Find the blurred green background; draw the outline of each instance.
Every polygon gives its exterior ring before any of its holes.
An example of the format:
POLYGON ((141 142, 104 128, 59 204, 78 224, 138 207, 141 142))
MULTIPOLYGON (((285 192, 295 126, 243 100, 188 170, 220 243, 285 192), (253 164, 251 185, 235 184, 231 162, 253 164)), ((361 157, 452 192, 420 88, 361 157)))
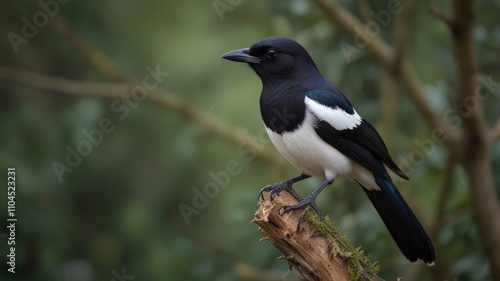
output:
MULTIPOLYGON (((180 114, 148 100, 128 104, 118 99, 87 95, 74 95, 0 78, 0 162, 2 183, 6 187, 7 167, 15 167, 17 172, 16 213, 18 219, 16 233, 16 275, 6 272, 7 229, 0 229, 1 280, 109 281, 113 280, 301 280, 269 242, 258 242, 262 235, 251 221, 256 208, 258 191, 261 187, 296 175, 297 171, 283 160, 263 133, 258 104, 261 82, 248 67, 219 59, 223 52, 248 46, 264 37, 277 35, 293 38, 305 46, 326 78, 337 85, 348 97, 361 115, 378 128, 397 164, 422 154, 423 159, 410 168, 410 180, 397 185, 428 230, 433 222, 447 154, 443 145, 436 145, 429 154, 416 144, 430 139, 430 131, 405 93, 365 50, 348 59, 341 50, 341 43, 354 44, 352 38, 330 22, 318 7, 308 1, 71 1, 58 5, 57 18, 64 20, 74 34, 115 63, 120 70, 140 80, 148 74, 147 66, 169 73, 157 87, 172 92, 193 107, 257 138, 262 152, 279 161, 270 161, 256 156, 249 144, 232 142, 180 114), (78 149, 88 139, 83 132, 95 132, 103 120, 110 120, 113 127, 76 166, 58 176, 54 169, 55 162, 67 166, 68 151, 78 149), (219 192, 186 218, 179 206, 192 206, 196 192, 213 183, 218 184, 219 192), (213 172, 226 181, 221 184, 214 180, 213 172), (221 174, 228 173, 228 164, 234 173, 226 178, 221 174), (113 105, 117 100, 122 109, 117 112, 113 105)), ((21 34, 25 18, 32 22, 36 11, 44 11, 38 4, 28 5, 26 1, 2 1, 0 23, 0 65, 85 83, 118 83, 98 69, 50 25, 41 26, 30 39, 13 47, 8 33, 21 34)), ((318 197, 319 207, 346 233, 353 245, 362 247, 381 267, 380 276, 388 281, 402 275, 404 280, 433 280, 426 266, 407 263, 363 192, 354 182, 338 180, 318 197)), ((406 55, 415 68, 434 107, 441 112, 452 109, 450 100, 454 90, 455 70, 448 29, 427 11, 425 2, 417 1, 413 7, 406 37, 408 41, 406 55)), ((445 209, 444 222, 434 242, 448 262, 448 270, 456 280, 489 280, 488 268, 471 214, 467 186, 462 170, 457 167, 445 209)), ((499 1, 477 1, 476 45, 481 75, 500 82, 500 23, 498 19, 499 1)), ((499 88, 484 103, 489 125, 500 115, 500 92, 499 88)), ((497 194, 500 180, 500 146, 495 146, 493 168, 496 173, 497 194)), ((320 181, 311 180, 295 185, 300 194, 308 194, 320 181)), ((395 16, 388 25, 380 28, 380 36, 391 43, 395 16)), ((358 1, 341 1, 351 12, 362 18, 358 1)), ((6 222, 6 192, 2 191, 0 219, 6 222)), ((371 9, 379 11, 388 7, 386 2, 370 1, 371 9)), ((450 7, 448 1, 434 1, 446 10, 450 7)), ((21 74, 14 75, 28 81, 37 80, 21 74)), ((1 68, 3 73, 13 73, 7 68, 1 68)), ((130 86, 123 93, 130 96, 130 86)))

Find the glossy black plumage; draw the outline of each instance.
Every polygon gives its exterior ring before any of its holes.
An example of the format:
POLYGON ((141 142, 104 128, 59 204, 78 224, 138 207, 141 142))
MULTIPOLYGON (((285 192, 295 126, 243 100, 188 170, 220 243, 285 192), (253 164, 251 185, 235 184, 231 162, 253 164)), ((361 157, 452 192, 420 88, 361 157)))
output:
POLYGON ((433 264, 435 260, 434 248, 430 239, 414 214, 399 192, 391 181, 379 178, 375 178, 384 192, 363 189, 367 195, 384 222, 394 240, 402 252, 408 260, 415 262, 420 259, 429 265, 433 264))
MULTIPOLYGON (((224 54, 222 58, 240 62, 247 62, 262 80, 263 87, 260 99, 261 115, 272 142, 284 157, 298 169, 303 175, 287 181, 291 184, 312 176, 325 178, 323 183, 312 193, 298 204, 286 207, 285 211, 311 206, 320 212, 315 203, 316 197, 326 185, 330 184, 339 176, 351 177, 361 185, 378 212, 401 251, 411 261, 422 260, 431 266, 436 258, 432 243, 414 214, 394 185, 385 167, 389 168, 402 178, 409 179, 391 158, 381 137, 370 123, 361 118, 341 91, 324 79, 306 50, 297 43, 289 39, 277 37, 272 37, 261 40, 248 48, 237 50, 224 54)), ((289 188, 282 184, 263 188, 274 193, 289 188)))

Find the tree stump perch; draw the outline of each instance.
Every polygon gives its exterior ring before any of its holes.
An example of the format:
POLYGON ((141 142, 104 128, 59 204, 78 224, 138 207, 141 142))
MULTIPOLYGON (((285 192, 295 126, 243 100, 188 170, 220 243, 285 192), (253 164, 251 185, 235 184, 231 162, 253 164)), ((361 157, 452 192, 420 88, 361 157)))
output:
POLYGON ((312 210, 306 209, 303 219, 297 230, 297 223, 304 210, 297 210, 281 214, 280 210, 284 206, 297 204, 297 200, 286 191, 282 191, 275 195, 272 202, 268 200, 261 200, 258 204, 258 209, 253 220, 259 227, 264 236, 283 254, 282 258, 287 260, 289 264, 293 267, 307 280, 319 280, 323 281, 332 280, 340 281, 355 280, 383 280, 376 275, 378 266, 369 262, 360 248, 355 248, 350 245, 346 237, 338 231, 328 217, 321 219, 312 210))

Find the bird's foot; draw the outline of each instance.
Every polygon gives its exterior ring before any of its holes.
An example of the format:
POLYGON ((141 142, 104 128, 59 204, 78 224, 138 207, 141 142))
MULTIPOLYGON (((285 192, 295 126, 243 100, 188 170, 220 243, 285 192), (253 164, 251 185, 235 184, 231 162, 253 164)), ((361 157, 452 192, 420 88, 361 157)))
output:
POLYGON ((300 209, 304 209, 304 210, 300 216, 297 223, 296 229, 297 233, 300 229, 300 225, 303 221, 305 217, 305 215, 307 211, 307 207, 309 207, 313 209, 318 215, 321 220, 322 216, 319 208, 315 201, 315 197, 309 196, 304 199, 299 201, 297 204, 289 206, 283 206, 281 210, 281 214, 295 210, 300 209))
MULTIPOLYGON (((321 219, 322 217, 319 207, 315 201, 315 197, 310 195, 305 198, 306 199, 300 200, 297 204, 289 206, 285 206, 282 208, 283 212, 288 212, 294 210, 307 208, 308 206, 312 208, 318 215, 321 219)), ((301 220, 304 215, 305 214, 301 214, 301 220)))
POLYGON ((298 202, 302 201, 302 199, 292 187, 293 183, 293 179, 288 179, 272 185, 270 185, 266 186, 260 190, 258 198, 264 200, 264 192, 269 192, 269 197, 271 202, 273 200, 273 196, 274 194, 278 194, 280 191, 284 190, 291 194, 298 202))
POLYGON ((279 183, 273 185, 267 186, 262 189, 259 194, 259 198, 264 199, 263 194, 265 192, 270 192, 270 199, 272 202, 273 194, 278 193, 282 190, 288 191, 298 202, 297 204, 288 206, 283 206, 280 210, 280 216, 284 213, 299 209, 305 209, 303 213, 300 216, 297 224, 296 231, 299 231, 299 227, 305 216, 307 210, 306 207, 311 207, 318 215, 321 220, 322 216, 319 208, 315 200, 318 195, 325 187, 333 182, 335 178, 330 179, 326 179, 310 194, 306 198, 302 199, 295 191, 292 187, 292 184, 296 182, 311 177, 302 173, 300 176, 291 179, 285 180, 279 183))
POLYGON ((314 191, 305 198, 303 200, 299 200, 299 203, 296 204, 291 206, 284 206, 283 208, 283 212, 288 212, 293 210, 305 208, 305 207, 309 206, 314 209, 320 218, 321 219, 322 218, 320 210, 315 201, 315 200, 318 195, 324 188, 325 187, 330 184, 335 180, 333 179, 325 179, 314 191))

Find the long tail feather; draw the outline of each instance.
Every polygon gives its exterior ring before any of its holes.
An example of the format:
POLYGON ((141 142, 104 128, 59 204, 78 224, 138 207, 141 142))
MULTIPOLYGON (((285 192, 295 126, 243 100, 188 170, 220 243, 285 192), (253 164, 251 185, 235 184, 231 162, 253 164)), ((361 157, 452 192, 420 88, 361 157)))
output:
POLYGON ((415 262, 419 259, 423 261, 429 265, 433 265, 435 260, 435 255, 434 248, 430 239, 420 223, 410 208, 394 185, 390 180, 385 179, 375 176, 375 181, 381 190, 370 190, 363 188, 377 211, 381 217, 392 236, 401 251, 410 262, 415 262))

